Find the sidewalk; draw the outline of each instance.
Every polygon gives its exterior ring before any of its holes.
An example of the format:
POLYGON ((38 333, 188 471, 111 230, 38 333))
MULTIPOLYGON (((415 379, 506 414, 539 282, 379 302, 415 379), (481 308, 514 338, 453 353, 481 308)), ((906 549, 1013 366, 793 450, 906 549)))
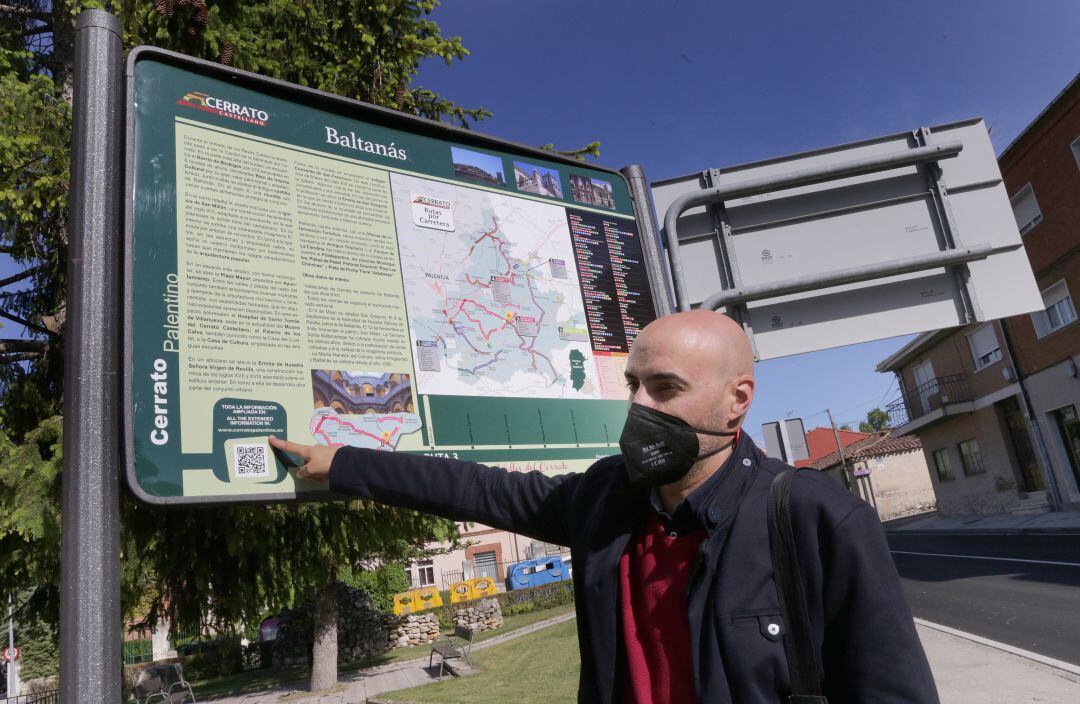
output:
POLYGON ((956 515, 944 516, 933 513, 893 520, 884 523, 885 530, 890 533, 956 533, 960 532, 983 533, 1080 533, 1080 512, 1049 512, 1044 514, 1032 515, 992 514, 986 515, 956 515))
MULTIPOLYGON (((1017 654, 1018 649, 1002 650, 999 643, 994 647, 973 641, 969 635, 957 636, 955 631, 917 620, 917 630, 931 665, 939 692, 941 704, 967 704, 975 702, 982 704, 1068 704, 1080 701, 1080 667, 1058 662, 1059 668, 1032 659, 1017 654)), ((1055 662, 1049 659, 1039 658, 1047 662, 1055 662)))

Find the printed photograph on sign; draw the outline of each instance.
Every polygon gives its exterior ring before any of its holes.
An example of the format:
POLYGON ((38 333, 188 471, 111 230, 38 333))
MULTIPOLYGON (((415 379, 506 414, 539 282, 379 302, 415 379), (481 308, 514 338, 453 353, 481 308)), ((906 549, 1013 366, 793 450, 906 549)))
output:
POLYGON ((572 197, 579 203, 613 209, 615 205, 613 190, 611 183, 606 181, 578 174, 570 174, 572 197))
POLYGON ((312 438, 319 444, 330 446, 349 446, 391 451, 396 449, 401 438, 421 429, 420 415, 414 413, 413 390, 410 374, 395 372, 373 372, 338 370, 311 370, 314 411, 309 425, 312 438))
POLYGON ((499 186, 506 186, 503 162, 501 157, 491 155, 466 149, 452 145, 451 152, 455 176, 459 179, 473 181, 484 185, 499 186))
POLYGON ((397 217, 401 267, 419 394, 600 399, 593 350, 587 337, 588 323, 576 270, 565 265, 575 259, 565 210, 559 206, 398 174, 390 175, 397 217), (420 192, 451 202, 458 228, 451 234, 418 225, 410 215, 412 194, 420 192))
POLYGON ((561 199, 563 195, 560 176, 559 172, 553 169, 524 162, 514 161, 516 187, 521 191, 561 199))

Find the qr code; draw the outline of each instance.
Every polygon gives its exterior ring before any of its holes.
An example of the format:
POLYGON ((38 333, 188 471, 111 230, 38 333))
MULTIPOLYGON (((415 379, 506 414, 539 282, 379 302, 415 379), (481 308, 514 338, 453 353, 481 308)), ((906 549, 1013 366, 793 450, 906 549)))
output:
POLYGON ((268 476, 270 471, 267 453, 267 446, 262 444, 238 444, 233 446, 233 462, 235 474, 239 477, 262 476, 268 476))

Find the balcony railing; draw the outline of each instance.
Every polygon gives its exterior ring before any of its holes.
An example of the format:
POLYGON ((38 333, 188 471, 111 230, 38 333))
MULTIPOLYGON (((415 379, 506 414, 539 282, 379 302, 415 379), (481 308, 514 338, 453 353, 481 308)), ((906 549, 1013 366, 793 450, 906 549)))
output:
POLYGON ((885 410, 889 414, 890 426, 896 428, 950 404, 972 401, 965 374, 956 374, 932 379, 905 394, 888 405, 885 410))

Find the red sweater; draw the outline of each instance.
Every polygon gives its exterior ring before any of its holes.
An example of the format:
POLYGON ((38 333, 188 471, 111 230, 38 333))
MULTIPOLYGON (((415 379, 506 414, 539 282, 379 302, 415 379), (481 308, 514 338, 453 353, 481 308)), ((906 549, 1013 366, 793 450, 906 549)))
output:
POLYGON ((699 546, 706 535, 704 529, 673 538, 665 533, 657 513, 651 510, 645 523, 634 535, 619 564, 622 625, 627 659, 627 679, 624 684, 625 704, 691 704, 696 701, 686 599, 687 585, 699 546))

